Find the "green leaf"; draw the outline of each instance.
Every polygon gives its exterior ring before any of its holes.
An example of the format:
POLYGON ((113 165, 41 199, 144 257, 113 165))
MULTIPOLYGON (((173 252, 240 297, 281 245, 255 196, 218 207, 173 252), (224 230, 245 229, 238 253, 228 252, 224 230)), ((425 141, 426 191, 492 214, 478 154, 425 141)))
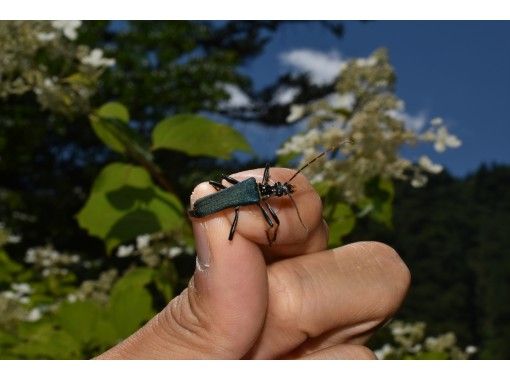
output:
POLYGON ((104 168, 98 176, 95 181, 87 202, 77 215, 78 224, 91 234, 104 240, 108 251, 112 250, 117 245, 133 239, 137 236, 146 233, 151 233, 163 230, 179 230, 184 222, 184 208, 176 196, 162 190, 153 183, 147 171, 140 167, 122 163, 112 163, 104 168))
POLYGON ((445 352, 422 352, 424 353, 419 353, 414 357, 410 359, 419 360, 445 360, 449 359, 449 355, 445 352))
POLYGON ((23 267, 15 261, 11 260, 7 253, 4 250, 0 249, 0 282, 12 282, 14 278, 14 275, 22 271, 23 267))
POLYGON ((74 339, 83 344, 88 343, 95 338, 95 334, 97 326, 102 317, 99 305, 89 300, 72 303, 63 303, 60 307, 56 314, 56 319, 63 330, 70 334, 74 339))
POLYGON ((313 183, 313 186, 315 190, 319 195, 321 197, 325 197, 329 192, 332 187, 332 186, 331 182, 327 181, 323 181, 319 182, 313 183))
POLYGON ((81 348, 78 342, 70 334, 65 331, 55 329, 55 327, 47 321, 36 323, 25 323, 20 326, 20 342, 11 349, 11 353, 22 359, 77 359, 81 358, 81 348))
POLYGON ((120 103, 114 102, 110 102, 102 106, 94 113, 90 117, 91 124, 95 133, 103 142, 107 146, 113 150, 120 153, 125 153, 126 149, 125 144, 119 139, 119 135, 122 135, 125 130, 121 131, 120 125, 127 125, 129 121, 129 114, 127 108, 120 103))
POLYGON ((137 268, 130 271, 115 284, 112 290, 109 307, 109 316, 111 319, 119 337, 124 338, 132 333, 144 322, 151 318, 155 313, 152 307, 152 298, 149 292, 145 289, 145 285, 150 282, 154 274, 153 270, 146 268, 137 268))
POLYGON ((358 207, 363 210, 368 210, 368 215, 374 220, 391 228, 392 226, 393 210, 394 188, 392 181, 389 179, 375 178, 367 183, 365 193, 366 197, 358 204, 358 207))
POLYGON ((165 119, 155 126, 152 135, 153 149, 170 149, 180 151, 192 156, 208 156, 228 159, 234 151, 240 151, 251 152, 251 148, 243 136, 232 127, 214 122, 201 116, 184 114, 175 116, 165 119))
POLYGON ((295 152, 290 152, 290 153, 279 155, 277 159, 276 163, 278 166, 287 167, 291 166, 291 163, 302 154, 295 152))
POLYGON ((97 111, 90 115, 90 119, 93 130, 103 143, 114 151, 123 154, 131 156, 134 160, 152 161, 152 155, 142 137, 136 133, 133 129, 129 127, 129 113, 126 107, 120 103, 114 102, 110 102, 100 107, 97 111))
POLYGON ((82 87, 92 87, 94 86, 96 82, 95 78, 92 77, 80 72, 77 72, 72 74, 65 78, 63 80, 72 85, 82 87))
POLYGON ((328 246, 337 246, 341 244, 342 238, 351 232, 354 227, 356 222, 356 218, 354 213, 349 205, 344 203, 338 203, 333 206, 333 211, 330 215, 328 222, 329 226, 329 237, 328 246))

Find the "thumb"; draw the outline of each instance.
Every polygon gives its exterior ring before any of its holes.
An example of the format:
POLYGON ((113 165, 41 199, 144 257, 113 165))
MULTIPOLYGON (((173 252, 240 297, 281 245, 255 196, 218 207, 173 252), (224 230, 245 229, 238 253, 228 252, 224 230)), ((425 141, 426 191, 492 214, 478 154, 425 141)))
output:
MULTIPOLYGON (((102 355, 98 358, 134 358, 138 359, 151 358, 242 358, 255 342, 262 328, 265 316, 268 295, 266 266, 261 252, 257 245, 237 232, 233 240, 228 240, 231 223, 227 216, 232 211, 229 210, 202 218, 192 218, 193 231, 195 236, 197 255, 197 263, 195 272, 186 289, 169 303, 166 308, 130 337, 102 355)), ((208 183, 202 183, 196 187, 191 197, 191 203, 200 198, 215 191, 208 183)), ((258 224, 249 209, 240 212, 239 225, 244 224, 243 229, 250 228, 250 223, 258 224)))

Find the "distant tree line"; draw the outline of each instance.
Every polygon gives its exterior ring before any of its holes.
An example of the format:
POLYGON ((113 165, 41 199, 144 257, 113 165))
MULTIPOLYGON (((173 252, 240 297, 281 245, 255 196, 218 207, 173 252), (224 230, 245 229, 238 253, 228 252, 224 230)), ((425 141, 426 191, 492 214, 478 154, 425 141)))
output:
POLYGON ((412 272, 412 285, 406 301, 397 317, 402 320, 425 321, 431 335, 446 331, 454 331, 462 344, 473 344, 479 347, 478 357, 484 359, 510 359, 510 304, 508 300, 510 292, 510 236, 509 232, 510 196, 508 189, 510 182, 510 167, 502 165, 487 166, 483 165, 475 173, 459 180, 446 173, 433 177, 425 189, 415 189, 409 186, 397 186, 394 207, 394 226, 391 230, 367 221, 359 223, 355 232, 349 236, 349 240, 372 239, 382 240, 395 248, 403 258, 412 272))

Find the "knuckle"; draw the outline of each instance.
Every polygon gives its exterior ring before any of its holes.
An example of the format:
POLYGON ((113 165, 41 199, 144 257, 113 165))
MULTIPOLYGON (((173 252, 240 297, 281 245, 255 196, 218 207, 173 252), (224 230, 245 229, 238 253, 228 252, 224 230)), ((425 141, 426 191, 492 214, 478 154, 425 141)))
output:
POLYGON ((277 325, 283 328, 287 326, 294 326, 299 319, 303 305, 303 301, 304 291, 300 273, 292 267, 284 265, 284 262, 275 264, 279 266, 278 270, 274 270, 275 266, 269 267, 268 274, 268 280, 270 291, 269 296, 267 313, 269 318, 277 325))

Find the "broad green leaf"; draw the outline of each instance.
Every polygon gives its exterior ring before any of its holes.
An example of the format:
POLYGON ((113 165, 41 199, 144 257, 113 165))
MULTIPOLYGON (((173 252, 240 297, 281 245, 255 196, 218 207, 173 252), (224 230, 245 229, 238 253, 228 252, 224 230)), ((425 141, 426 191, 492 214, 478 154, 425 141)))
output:
POLYGON ((163 261, 154 275, 153 279, 157 289, 161 292, 164 298, 168 302, 173 298, 174 292, 174 285, 178 282, 179 276, 172 262, 167 261, 163 261))
POLYGON ((144 161, 152 162, 152 154, 148 149, 142 137, 136 133, 133 129, 128 126, 129 118, 129 113, 126 107, 120 103, 114 102, 110 102, 100 107, 97 111, 90 115, 90 119, 92 127, 97 136, 101 139, 106 146, 119 153, 127 155, 138 161, 144 161))
POLYGON ((365 193, 366 197, 358 205, 361 209, 370 210, 369 215, 372 219, 389 227, 392 226, 393 211, 394 188, 392 181, 388 179, 375 178, 367 183, 365 193))
POLYGON ((81 348, 77 340, 73 338, 70 334, 65 331, 55 329, 55 327, 47 321, 36 323, 25 323, 20 326, 20 342, 12 348, 11 352, 20 358, 27 359, 79 359, 81 356, 81 348))
POLYGON ((112 249, 119 244, 133 239, 139 235, 164 230, 178 230, 183 224, 184 209, 177 197, 170 193, 163 191, 153 183, 147 171, 140 167, 122 163, 112 163, 104 168, 98 176, 95 181, 87 202, 77 215, 78 224, 91 234, 104 240, 108 251, 112 249))
POLYGON ((184 114, 175 116, 165 119, 155 126, 152 135, 153 149, 170 149, 180 151, 192 156, 208 156, 228 159, 233 152, 238 151, 250 152, 251 148, 243 136, 232 127, 214 122, 202 116, 184 114))
POLYGON ((106 145, 116 152, 125 153, 126 149, 125 145, 119 137, 124 134, 119 125, 126 125, 129 121, 129 113, 125 106, 120 103, 114 102, 110 102, 102 106, 94 113, 90 115, 91 124, 95 133, 103 142, 106 145))
POLYGON ((355 226, 356 218, 350 206, 344 203, 338 203, 333 206, 333 211, 330 215, 328 222, 329 226, 329 239, 328 244, 331 246, 340 245, 343 237, 350 233, 355 226))
POLYGON ((63 330, 70 334, 74 339, 83 344, 85 344, 95 339, 95 333, 98 323, 102 317, 102 312, 99 305, 89 300, 70 303, 63 303, 57 312, 56 319, 63 330))
POLYGON ((128 273, 116 283, 112 290, 109 307, 109 315, 120 338, 124 338, 134 332, 141 324, 149 319, 154 315, 154 311, 152 307, 152 297, 145 287, 151 280, 154 273, 150 268, 136 268, 128 273))

